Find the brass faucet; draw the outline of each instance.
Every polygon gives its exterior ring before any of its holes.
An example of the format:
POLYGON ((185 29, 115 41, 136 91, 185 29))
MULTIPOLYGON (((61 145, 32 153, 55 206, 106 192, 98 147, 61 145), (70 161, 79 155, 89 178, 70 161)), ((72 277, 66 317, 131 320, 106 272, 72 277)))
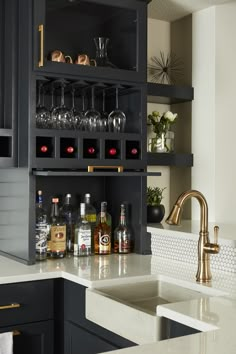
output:
POLYGON ((203 194, 196 190, 188 190, 190 191, 183 192, 178 198, 170 214, 166 220, 167 223, 171 225, 179 225, 180 223, 181 214, 185 201, 191 197, 195 197, 199 201, 200 207, 200 228, 198 246, 198 268, 196 276, 196 281, 198 282, 205 283, 210 281, 212 277, 210 269, 210 254, 215 254, 219 253, 220 248, 218 244, 218 235, 219 227, 217 226, 214 227, 214 243, 210 243, 209 239, 208 224, 208 207, 207 202, 203 194))

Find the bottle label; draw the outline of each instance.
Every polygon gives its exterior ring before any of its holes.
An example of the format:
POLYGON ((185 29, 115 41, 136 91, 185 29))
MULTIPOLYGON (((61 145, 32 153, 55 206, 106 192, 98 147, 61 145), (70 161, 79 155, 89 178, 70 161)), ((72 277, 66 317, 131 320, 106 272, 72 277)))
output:
POLYGON ((50 244, 51 250, 52 252, 65 251, 66 249, 66 225, 61 225, 63 226, 51 226, 51 240, 50 244))
POLYGON ((36 243, 35 247, 36 249, 36 253, 41 254, 46 254, 47 250, 47 246, 48 230, 48 224, 46 223, 38 223, 37 222, 35 231, 36 233, 35 238, 36 236, 36 243))
POLYGON ((100 254, 105 253, 110 253, 111 249, 111 239, 109 234, 102 234, 100 231, 99 233, 99 252, 100 254))
POLYGON ((74 255, 78 255, 82 252, 83 253, 90 253, 91 247, 91 229, 87 230, 79 230, 77 234, 78 236, 78 240, 76 244, 74 246, 74 255))

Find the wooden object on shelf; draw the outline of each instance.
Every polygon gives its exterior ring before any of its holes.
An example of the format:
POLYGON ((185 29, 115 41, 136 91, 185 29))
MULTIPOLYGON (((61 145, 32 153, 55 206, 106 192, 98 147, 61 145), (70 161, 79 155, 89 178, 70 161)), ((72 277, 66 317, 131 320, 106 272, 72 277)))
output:
POLYGON ((190 154, 184 153, 148 153, 147 156, 147 164, 150 166, 166 166, 187 167, 192 167, 193 165, 193 154, 189 153, 190 154))
POLYGON ((147 86, 147 101, 152 103, 171 104, 180 103, 185 102, 192 101, 194 97, 194 91, 192 87, 188 86, 180 86, 163 84, 153 83, 149 83, 148 81, 147 86))

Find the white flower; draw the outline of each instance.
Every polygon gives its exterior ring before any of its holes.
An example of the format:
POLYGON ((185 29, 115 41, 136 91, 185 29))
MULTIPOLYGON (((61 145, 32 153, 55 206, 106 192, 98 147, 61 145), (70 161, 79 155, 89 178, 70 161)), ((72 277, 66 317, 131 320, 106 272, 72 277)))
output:
POLYGON ((167 111, 166 113, 165 111, 164 118, 165 118, 172 122, 176 119, 177 115, 177 113, 174 113, 174 115, 171 111, 167 111))

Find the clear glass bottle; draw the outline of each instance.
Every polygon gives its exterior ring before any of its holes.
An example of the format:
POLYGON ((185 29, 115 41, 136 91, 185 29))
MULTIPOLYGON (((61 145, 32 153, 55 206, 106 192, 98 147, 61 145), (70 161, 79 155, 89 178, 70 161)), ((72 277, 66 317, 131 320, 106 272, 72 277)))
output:
POLYGON ((107 203, 102 201, 101 206, 101 211, 99 215, 99 221, 94 231, 94 253, 102 255, 107 254, 111 254, 111 228, 108 224, 107 221, 107 216, 106 209, 107 203))
POLYGON ((94 231, 96 224, 97 218, 96 211, 95 207, 91 204, 91 195, 88 193, 86 193, 84 197, 85 209, 85 216, 86 220, 90 223, 91 227, 91 233, 92 237, 91 242, 92 248, 92 254, 93 252, 93 248, 94 244, 93 239, 94 231))
POLYGON ((85 203, 80 203, 80 216, 78 222, 76 223, 75 230, 74 254, 74 256, 87 256, 91 255, 91 227, 90 223, 86 220, 85 213, 85 203))
POLYGON ((47 257, 47 242, 49 229, 48 225, 48 221, 47 214, 44 208, 43 207, 43 199, 42 192, 40 189, 37 193, 36 214, 35 236, 35 242, 36 240, 35 247, 35 253, 36 251, 35 257, 37 261, 41 261, 46 259, 47 257))
POLYGON ((64 219, 66 223, 66 248, 68 253, 73 253, 74 251, 74 242, 75 222, 75 214, 74 209, 71 203, 71 194, 66 194, 63 205, 61 209, 61 214, 64 219))
POLYGON ((125 205, 121 203, 120 210, 120 216, 119 225, 115 228, 114 233, 114 253, 121 253, 126 254, 131 252, 131 232, 127 225, 126 220, 125 205))
MULTIPOLYGON (((111 213, 110 215, 107 211, 107 202, 105 201, 101 202, 103 203, 104 211, 106 214, 106 221, 107 223, 110 227, 112 230, 112 220, 111 213)), ((101 217, 101 212, 99 212, 97 216, 97 225, 100 221, 101 217)))
POLYGON ((96 47, 96 55, 95 59, 97 66, 102 66, 106 67, 115 68, 117 67, 112 63, 110 61, 107 54, 107 49, 109 41, 109 38, 103 37, 97 37, 93 39, 96 47))
POLYGON ((66 225, 65 221, 61 216, 59 212, 59 199, 57 198, 52 198, 52 202, 50 218, 50 243, 48 249, 48 255, 53 258, 61 258, 65 257, 66 253, 66 225))

